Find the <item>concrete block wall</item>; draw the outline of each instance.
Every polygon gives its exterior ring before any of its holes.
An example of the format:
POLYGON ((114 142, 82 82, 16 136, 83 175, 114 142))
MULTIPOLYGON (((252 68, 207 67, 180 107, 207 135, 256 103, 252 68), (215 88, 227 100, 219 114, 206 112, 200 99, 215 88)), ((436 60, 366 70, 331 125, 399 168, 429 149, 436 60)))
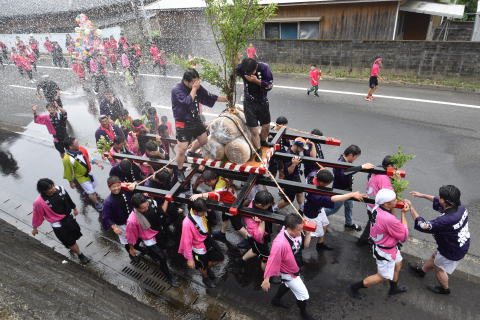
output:
POLYGON ((340 41, 318 40, 257 40, 253 42, 257 49, 257 53, 262 61, 276 64, 305 66, 314 63, 325 69, 341 68, 351 72, 370 68, 371 64, 376 56, 381 56, 384 60, 384 70, 393 74, 414 76, 420 78, 445 78, 449 77, 475 79, 480 80, 480 42, 448 42, 426 41, 340 41))

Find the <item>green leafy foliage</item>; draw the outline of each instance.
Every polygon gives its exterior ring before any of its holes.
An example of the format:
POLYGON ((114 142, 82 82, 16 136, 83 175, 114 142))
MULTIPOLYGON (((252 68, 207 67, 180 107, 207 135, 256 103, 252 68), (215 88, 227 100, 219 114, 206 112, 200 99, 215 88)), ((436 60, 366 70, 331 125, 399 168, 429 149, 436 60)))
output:
POLYGON ((404 151, 403 147, 399 145, 398 147, 397 145, 397 153, 390 156, 393 163, 394 168, 397 170, 402 168, 406 163, 416 157, 414 156, 416 155, 409 155, 404 153, 404 151))
POLYGON ((186 60, 176 55, 170 55, 168 60, 175 64, 181 66, 185 68, 191 68, 193 64, 197 66, 196 69, 199 72, 201 79, 221 89, 221 91, 225 93, 226 87, 226 82, 223 77, 223 71, 221 66, 206 59, 202 58, 196 57, 192 60, 186 60))
POLYGON ((262 28, 264 22, 275 15, 276 5, 272 4, 265 6, 259 5, 258 0, 205 0, 206 4, 205 14, 212 29, 222 62, 221 66, 210 63, 199 61, 202 66, 202 72, 211 77, 204 80, 220 88, 227 97, 229 102, 229 106, 233 106, 235 101, 236 91, 236 66, 239 62, 239 53, 246 49, 248 40, 252 38, 256 32, 262 28))
POLYGON ((409 189, 409 183, 407 180, 397 179, 391 179, 393 189, 396 195, 398 200, 402 200, 404 199, 403 194, 403 192, 409 189))
POLYGON ((110 152, 111 148, 111 146, 110 142, 106 140, 104 136, 101 136, 96 145, 97 145, 97 152, 101 155, 102 155, 106 152, 110 152))
POLYGON ((159 30, 151 30, 150 35, 151 38, 157 38, 161 36, 161 31, 159 30))
MULTIPOLYGON (((404 166, 407 162, 415 158, 415 155, 411 155, 405 154, 403 147, 399 145, 397 148, 397 154, 390 155, 392 163, 395 169, 398 170, 404 166)), ((403 180, 398 176, 394 176, 391 180, 393 189, 397 196, 397 200, 404 200, 403 193, 404 192, 409 189, 409 183, 407 180, 403 180)))

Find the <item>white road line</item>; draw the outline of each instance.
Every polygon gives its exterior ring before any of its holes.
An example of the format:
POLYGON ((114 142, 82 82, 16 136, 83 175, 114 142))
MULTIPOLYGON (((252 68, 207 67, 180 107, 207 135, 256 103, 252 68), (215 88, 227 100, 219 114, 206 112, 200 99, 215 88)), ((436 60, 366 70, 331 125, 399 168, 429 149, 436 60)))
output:
MULTIPOLYGON (((35 90, 38 88, 34 87, 30 87, 18 85, 9 85, 7 86, 11 87, 26 89, 35 90)), ((62 94, 71 95, 72 95, 72 93, 63 91, 61 91, 62 94)))
MULTIPOLYGON (((413 98, 394 96, 380 95, 376 94, 375 97, 391 99, 397 100, 410 101, 428 103, 433 104, 450 105, 462 107, 480 109, 480 105, 475 105, 458 103, 442 101, 413 98)), ((322 89, 318 89, 319 92, 331 93, 348 95, 365 96, 365 93, 361 93, 345 91, 330 90, 322 89)), ((305 91, 307 88, 294 87, 288 86, 274 85, 275 88, 279 88, 305 91)))
POLYGON ((17 85, 7 85, 10 87, 21 88, 25 89, 29 89, 36 90, 36 88, 32 87, 23 86, 17 85))
MULTIPOLYGON (((375 95, 376 97, 381 98, 396 100, 407 101, 420 102, 432 104, 447 105, 476 109, 480 109, 480 105, 476 105, 459 103, 444 101, 413 98, 395 96, 381 95, 375 95)), ((354 92, 333 90, 319 89, 318 92, 348 95, 361 96, 365 96, 365 93, 354 92)), ((181 77, 175 76, 167 76, 152 74, 144 73, 140 73, 141 76, 150 77, 164 78, 175 79, 181 79, 181 77)), ((275 88, 280 88, 285 89, 305 91, 307 89, 303 87, 284 86, 280 85, 274 85, 275 88)), ((53 69, 66 70, 70 70, 70 68, 65 68, 49 66, 37 66, 37 68, 53 69)), ((109 73, 119 73, 114 71, 109 71, 109 73)), ((240 81, 236 84, 242 84, 240 81)), ((206 115, 208 113, 203 113, 206 115)))

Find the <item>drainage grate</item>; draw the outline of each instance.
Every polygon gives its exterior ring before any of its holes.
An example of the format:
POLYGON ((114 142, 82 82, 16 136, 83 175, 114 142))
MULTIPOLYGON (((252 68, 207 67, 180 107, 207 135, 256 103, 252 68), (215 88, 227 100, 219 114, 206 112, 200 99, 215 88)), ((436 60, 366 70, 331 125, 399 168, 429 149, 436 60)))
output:
POLYGON ((143 261, 137 261, 132 263, 128 266, 126 266, 122 269, 122 273, 134 280, 138 281, 139 285, 146 290, 151 293, 155 295, 160 295, 171 287, 167 281, 166 277, 155 265, 150 265, 143 261))

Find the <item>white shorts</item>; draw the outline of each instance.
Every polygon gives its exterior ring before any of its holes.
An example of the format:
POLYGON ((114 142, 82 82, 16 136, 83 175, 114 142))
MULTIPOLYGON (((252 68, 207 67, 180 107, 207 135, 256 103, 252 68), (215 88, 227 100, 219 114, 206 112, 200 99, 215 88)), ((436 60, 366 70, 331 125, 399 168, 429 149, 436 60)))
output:
POLYGON ((122 245, 124 245, 128 244, 128 242, 126 238, 126 225, 117 225, 117 226, 122 232, 122 234, 118 235, 119 240, 122 245))
POLYGON ((454 272, 457 267, 459 263, 459 261, 453 261, 446 258, 437 251, 435 256, 434 263, 435 265, 445 271, 446 273, 451 274, 454 272))
POLYGON ((91 181, 91 180, 81 183, 80 184, 80 185, 86 194, 88 195, 92 194, 96 192, 95 190, 96 184, 96 180, 94 177, 94 181, 91 181))
POLYGON ((323 237, 325 233, 324 231, 324 227, 329 225, 329 221, 326 215, 324 208, 322 208, 320 212, 316 218, 312 219, 305 216, 305 220, 306 219, 315 223, 316 223, 316 230, 313 232, 311 232, 311 236, 314 237, 323 237))
POLYGON ((296 298, 296 299, 301 301, 308 300, 309 296, 308 291, 303 281, 300 276, 295 277, 295 278, 288 274, 281 273, 281 278, 286 287, 290 289, 296 298))
POLYGON ((376 259, 377 265, 377 273, 384 278, 389 280, 393 280, 395 267, 395 264, 402 261, 403 259, 401 255, 400 251, 397 250, 396 258, 395 261, 381 260, 376 259))

